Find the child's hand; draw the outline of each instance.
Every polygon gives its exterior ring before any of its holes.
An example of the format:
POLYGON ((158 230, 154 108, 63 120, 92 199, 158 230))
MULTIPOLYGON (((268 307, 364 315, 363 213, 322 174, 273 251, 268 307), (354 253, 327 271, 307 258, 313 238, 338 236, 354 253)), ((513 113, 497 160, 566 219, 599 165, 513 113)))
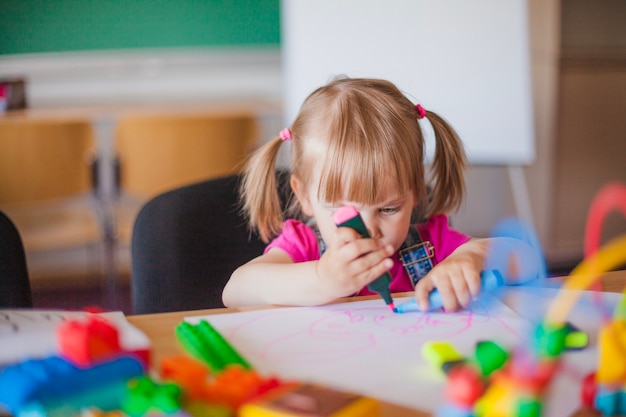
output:
POLYGON ((467 307, 473 299, 477 297, 481 289, 480 276, 484 260, 485 247, 484 243, 477 240, 468 242, 460 247, 443 261, 437 265, 422 279, 417 284, 415 290, 415 298, 422 311, 428 310, 428 296, 433 289, 437 288, 442 300, 444 309, 448 311, 455 311, 460 308, 467 307))
POLYGON ((382 246, 380 242, 371 238, 362 238, 355 230, 345 227, 336 228, 326 250, 318 262, 317 269, 318 278, 327 289, 332 299, 349 296, 360 290, 392 267, 393 262, 389 257, 394 251, 390 245, 382 246))

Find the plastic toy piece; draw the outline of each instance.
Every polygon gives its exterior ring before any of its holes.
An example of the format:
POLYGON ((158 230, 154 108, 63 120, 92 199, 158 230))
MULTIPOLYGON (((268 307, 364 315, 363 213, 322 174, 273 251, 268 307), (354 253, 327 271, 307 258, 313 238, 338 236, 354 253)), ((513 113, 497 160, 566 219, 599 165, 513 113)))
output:
POLYGON ((600 353, 599 362, 596 374, 596 382, 599 384, 606 384, 623 386, 626 385, 626 359, 624 356, 624 350, 626 346, 626 320, 615 320, 604 325, 600 330, 598 337, 598 348, 600 353))
MULTIPOLYGON (((487 388, 471 407, 458 403, 464 400, 470 401, 477 395, 467 387, 477 386, 471 384, 469 376, 460 377, 461 371, 473 370, 469 364, 454 367, 448 375, 448 402, 438 416, 453 417, 496 416, 519 417, 539 417, 542 412, 542 402, 548 386, 559 368, 560 358, 565 350, 582 349, 590 343, 588 335, 566 321, 568 313, 580 295, 582 291, 561 291, 548 309, 545 322, 535 329, 534 342, 529 353, 524 349, 513 350, 507 359, 503 350, 493 350, 494 345, 481 352, 487 345, 477 346, 476 363, 485 370, 484 381, 487 388)), ((583 406, 575 416, 609 416, 626 415, 626 296, 615 309, 612 322, 604 313, 604 323, 598 334, 599 360, 597 370, 584 377, 580 396, 583 406)), ((566 290, 584 290, 597 280, 601 273, 621 266, 626 259, 626 236, 615 239, 599 250, 599 232, 594 237, 586 240, 586 259, 574 269, 562 288, 566 290)), ((601 217, 617 202, 617 197, 605 194, 601 217)), ((626 215, 626 187, 620 186, 619 205, 626 215)), ((588 222, 586 234, 589 238, 589 228, 592 222, 588 222)), ((599 221, 591 228, 599 228, 599 221)), ((590 212, 599 212, 593 208, 590 212)))
POLYGON ((509 353, 499 345, 492 341, 479 341, 476 346, 475 353, 476 361, 483 377, 489 376, 493 372, 501 368, 509 359, 509 353))
POLYGON ((205 363, 215 372, 221 371, 228 365, 235 364, 239 365, 245 369, 251 369, 250 365, 222 336, 219 332, 215 329, 205 320, 201 320, 196 326, 186 322, 183 322, 176 327, 176 335, 179 341, 190 355, 205 363))
POLYGON ((541 406, 540 397, 535 394, 524 391, 515 379, 511 379, 507 377, 503 377, 498 379, 495 384, 491 384, 483 396, 477 400, 474 408, 476 415, 495 416, 537 417, 541 416, 541 406))
POLYGON ((441 367, 442 371, 446 374, 450 373, 450 371, 454 369, 458 366, 463 365, 467 363, 467 360, 465 358, 457 360, 444 362, 441 367))
POLYGON ((187 356, 174 356, 163 359, 161 366, 161 377, 165 380, 173 381, 181 386, 184 390, 186 397, 190 399, 202 399, 205 391, 205 381, 207 381, 209 374, 208 368, 200 362, 187 356))
POLYGON ((568 331, 567 327, 564 325, 551 324, 546 322, 537 326, 535 334, 535 344, 536 342, 535 350, 540 358, 557 358, 565 350, 565 342, 568 331))
POLYGON ((626 405, 623 400, 626 396, 626 392, 622 390, 613 388, 603 387, 599 386, 594 403, 595 409, 601 412, 603 416, 622 416, 626 414, 626 405))
MULTIPOLYGON (((163 379, 175 382, 183 389, 186 400, 199 403, 210 403, 214 405, 219 405, 218 410, 221 414, 225 410, 230 410, 230 414, 243 403, 284 384, 276 378, 268 378, 262 377, 252 370, 243 368, 239 364, 229 365, 220 372, 209 377, 209 370, 207 366, 191 358, 183 356, 176 356, 163 359, 161 375, 163 379)), ((208 415, 213 416, 212 412, 198 415, 208 415)))
MULTIPOLYGON (((542 409, 542 401, 548 386, 558 368, 559 356, 550 356, 555 353, 563 351, 564 335, 563 327, 542 324, 535 332, 539 339, 534 345, 537 349, 535 357, 518 350, 510 352, 493 341, 481 341, 476 344, 474 360, 456 360, 457 364, 448 371, 445 395, 446 403, 438 409, 437 417, 465 417, 488 416, 527 417, 540 417, 542 409)), ((431 342, 430 346, 422 348, 429 362, 437 366, 443 361, 447 354, 441 352, 456 352, 446 341, 439 346, 431 342)))
POLYGON ((30 402, 21 407, 19 413, 15 417, 74 417, 79 414, 87 407, 95 408, 106 411, 116 410, 121 407, 121 400, 127 395, 127 381, 122 380, 104 385, 98 385, 94 387, 90 386, 75 394, 57 399, 48 399, 44 402, 36 401, 30 402))
POLYGON ((485 383, 478 370, 469 364, 465 364, 454 368, 450 372, 448 376, 448 383, 446 389, 446 397, 450 403, 463 408, 470 407, 481 397, 485 390, 485 383))
POLYGON ((197 326, 207 337, 214 346, 227 365, 238 365, 246 369, 251 369, 250 365, 214 327, 206 320, 201 320, 197 326))
POLYGON ((128 385, 129 389, 128 395, 122 404, 122 410, 131 417, 137 417, 142 416, 147 413, 160 412, 168 415, 180 410, 181 406, 182 391, 176 384, 170 383, 159 384, 149 378, 149 377, 145 376, 131 380, 128 385))
POLYGON ((324 417, 378 417, 380 413, 378 402, 374 399, 319 386, 308 384, 297 384, 270 391, 264 396, 243 405, 239 410, 238 416, 243 417, 305 417, 309 416, 324 417))
MULTIPOLYGON (((363 238, 369 238, 370 235, 357 209, 352 206, 343 206, 333 213, 333 218, 337 227, 349 227, 357 231, 363 238)), ((396 311, 389 287, 392 280, 391 275, 387 272, 386 272, 366 286, 369 290, 378 293, 390 309, 395 312, 396 311)))
MULTIPOLYGON (((504 281, 500 273, 496 270, 486 270, 481 273, 481 293, 492 291, 504 285, 504 281)), ((438 290, 436 289, 430 292, 428 299, 429 303, 427 311, 431 311, 443 307, 443 301, 438 290)), ((404 313, 412 311, 422 311, 414 298, 397 306, 396 311, 400 313, 404 313)))
POLYGON ((522 398, 518 403, 516 416, 521 417, 541 417, 542 406, 540 401, 536 398, 522 398))
POLYGON ((56 332, 60 353, 60 355, 79 366, 84 367, 91 366, 96 362, 104 360, 121 353, 118 329, 107 320, 99 316, 89 314, 85 320, 69 320, 60 324, 57 328, 56 332))
POLYGON ((263 378, 254 371, 245 369, 238 365, 230 365, 206 384, 204 392, 204 399, 211 403, 225 405, 233 409, 237 409, 243 404, 278 387, 285 385, 276 378, 263 378))
POLYGON ((606 323, 601 328, 598 335, 598 348, 599 352, 598 366, 595 372, 588 375, 583 381, 581 392, 581 402, 587 407, 600 412, 604 416, 626 415, 626 361, 624 354, 626 347, 626 320, 622 318, 623 312, 619 311, 623 308, 623 303, 619 303, 614 320, 606 323))
POLYGON ((494 415, 507 416, 512 415, 516 398, 514 391, 514 386, 509 382, 500 381, 500 383, 498 384, 491 385, 482 397, 478 399, 474 406, 474 409, 477 415, 494 415))
POLYGON ((447 364, 456 363, 460 363, 464 361, 463 357, 450 342, 442 341, 435 341, 433 342, 427 342, 423 344, 421 351, 422 355, 426 360, 429 363, 434 367, 446 371, 443 367, 447 364))
POLYGON ((202 334, 198 327, 185 322, 184 322, 176 327, 175 332, 177 338, 187 353, 204 363, 216 372, 224 368, 226 364, 224 364, 222 360, 211 346, 205 335, 202 334))
MULTIPOLYGON (((56 404, 61 403, 65 400, 85 394, 89 391, 102 389, 118 383, 143 374, 142 364, 135 357, 121 357, 105 362, 101 362, 89 368, 79 368, 65 359, 57 356, 52 356, 44 359, 30 360, 6 367, 0 371, 0 405, 4 406, 11 414, 18 415, 21 409, 27 406, 34 407, 38 404, 45 408, 49 404, 56 404)), ((119 396, 114 399, 119 402, 119 396)))
POLYGON ((581 350, 588 346, 589 342, 589 336, 583 331, 574 325, 568 322, 566 326, 567 333, 565 339, 565 350, 581 350))
MULTIPOLYGON (((508 366, 503 370, 507 377, 514 381, 519 388, 535 396, 541 396, 551 381, 559 365, 559 361, 555 359, 542 359, 531 361, 517 359, 509 362, 508 366)), ((501 377, 500 373, 494 375, 501 377)))
POLYGON ((493 415, 537 417, 541 415, 541 402, 548 386, 558 367, 558 361, 552 358, 527 361, 513 356, 501 371, 493 373, 489 380, 489 384, 485 393, 475 404, 476 415, 493 415))
POLYGON ((547 320, 553 323, 565 323, 567 315, 582 293, 582 290, 587 289, 591 284, 597 280, 602 272, 609 271, 613 269, 618 268, 626 261, 626 235, 614 239, 601 248, 591 256, 587 258, 572 270, 569 277, 563 284, 562 289, 567 290, 580 290, 578 291, 560 291, 550 305, 546 314, 547 320))
POLYGON ((598 389, 595 378, 595 372, 592 372, 583 379, 581 390, 581 404, 585 407, 589 408, 593 408, 596 395, 597 395, 597 389, 598 389))

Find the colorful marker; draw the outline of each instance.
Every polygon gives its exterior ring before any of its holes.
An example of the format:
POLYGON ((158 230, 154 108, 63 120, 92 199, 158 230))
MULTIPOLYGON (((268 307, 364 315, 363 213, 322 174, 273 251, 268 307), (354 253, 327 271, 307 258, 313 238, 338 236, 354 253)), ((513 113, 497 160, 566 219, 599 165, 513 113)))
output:
MULTIPOLYGON (((498 270, 486 270, 481 273, 481 292, 486 292, 494 290, 504 285, 504 281, 498 270)), ((429 307, 426 311, 434 310, 443 306, 443 302, 440 294, 438 290, 434 289, 429 295, 429 307)), ((402 313, 414 311, 422 311, 415 299, 411 299, 411 300, 401 304, 396 307, 396 312, 402 313)))
POLYGON ((589 337, 587 333, 581 330, 570 322, 566 323, 567 334, 565 338, 565 350, 581 350, 588 346, 589 342, 589 337))
MULTIPOLYGON (((363 238, 369 238, 370 236, 364 223, 357 209, 353 206, 343 206, 336 211, 333 215, 334 220, 337 227, 349 227, 357 231, 363 238)), ((369 290, 377 293, 381 296, 389 308, 394 312, 396 311, 389 287, 392 280, 389 273, 385 271, 385 273, 370 283, 367 287, 369 290)))
POLYGON ((186 322, 181 322, 175 329, 176 337, 183 347, 190 355, 203 362, 216 372, 221 371, 229 365, 237 364, 246 369, 252 369, 251 365, 234 349, 218 331, 205 320, 201 320, 198 324, 194 325, 186 322))

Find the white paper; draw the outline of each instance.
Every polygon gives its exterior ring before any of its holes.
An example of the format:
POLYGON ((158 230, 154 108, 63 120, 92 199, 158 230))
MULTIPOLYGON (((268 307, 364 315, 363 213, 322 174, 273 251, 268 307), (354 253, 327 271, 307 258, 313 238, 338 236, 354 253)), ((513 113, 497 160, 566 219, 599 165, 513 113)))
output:
MULTIPOLYGON (((362 394, 407 407, 433 413, 443 402, 443 392, 446 381, 444 374, 425 361, 421 353, 422 345, 428 341, 447 340, 464 356, 473 357, 476 341, 493 340, 508 349, 531 339, 537 317, 541 318, 549 303, 556 294, 554 289, 520 287, 507 290, 509 307, 495 297, 484 297, 468 310, 456 313, 439 312, 394 314, 379 299, 315 307, 279 308, 227 314, 187 317, 186 322, 195 323, 203 319, 208 321, 229 340, 236 349, 262 374, 278 376, 283 379, 313 382, 362 394)), ((596 366, 595 334, 600 322, 600 313, 588 294, 584 294, 571 316, 573 323, 591 335, 591 345, 583 351, 565 353, 562 369, 551 385, 544 416, 568 416, 579 407, 580 380, 596 366)), ((621 294, 605 294, 602 302, 610 308, 619 298, 621 294)), ((395 299, 398 304, 409 299, 395 299)))
MULTIPOLYGON (((457 313, 424 313, 416 312, 397 314, 391 313, 380 299, 308 308, 284 308, 186 318, 193 324, 204 318, 224 335, 243 356, 260 372, 266 375, 277 375, 283 379, 313 382, 358 393, 423 411, 434 411, 434 407, 442 402, 445 376, 425 361, 420 351, 425 341, 440 340, 451 341, 460 352, 472 353, 475 343, 481 340, 496 339, 509 346, 522 340, 529 324, 500 301, 493 299, 475 305, 469 310, 457 313)), ((409 299, 395 299, 398 304, 409 299)))

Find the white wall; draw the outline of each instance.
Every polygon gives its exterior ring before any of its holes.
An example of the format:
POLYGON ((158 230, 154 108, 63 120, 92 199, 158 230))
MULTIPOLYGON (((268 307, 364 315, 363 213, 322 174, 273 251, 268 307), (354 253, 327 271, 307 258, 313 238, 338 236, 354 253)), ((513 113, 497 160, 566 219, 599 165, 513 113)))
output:
POLYGON ((0 56, 0 77, 25 77, 27 81, 27 96, 30 107, 36 108, 155 103, 205 102, 265 99, 279 101, 281 96, 280 51, 276 48, 254 49, 229 49, 191 48, 164 50, 129 50, 11 55, 0 56))

